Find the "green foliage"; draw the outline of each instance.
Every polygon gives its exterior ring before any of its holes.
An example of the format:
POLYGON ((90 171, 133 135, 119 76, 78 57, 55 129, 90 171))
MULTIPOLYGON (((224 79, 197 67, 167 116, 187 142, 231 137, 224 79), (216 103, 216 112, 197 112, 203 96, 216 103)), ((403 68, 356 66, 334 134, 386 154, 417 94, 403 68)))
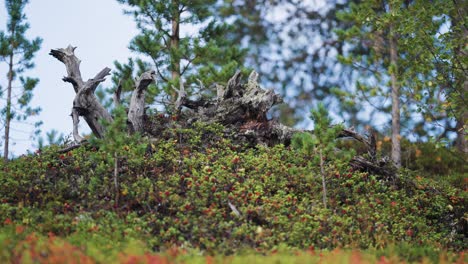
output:
POLYGON ((358 2, 354 0, 331 0, 320 2, 297 0, 230 0, 220 7, 221 16, 228 21, 235 21, 233 34, 243 46, 249 49, 246 58, 246 65, 254 68, 261 76, 261 84, 265 87, 272 87, 284 97, 286 102, 275 109, 274 115, 279 117, 282 123, 292 126, 301 122, 306 122, 308 112, 311 105, 317 106, 318 102, 323 102, 335 116, 339 116, 353 125, 357 125, 357 118, 355 114, 360 107, 342 103, 345 101, 334 93, 338 86, 341 91, 349 92, 353 85, 354 73, 351 67, 338 61, 337 56, 347 52, 348 43, 340 42, 332 29, 349 27, 349 23, 337 19, 337 13, 342 10, 351 2, 358 2))
POLYGON ((113 121, 111 123, 105 124, 105 136, 101 139, 93 137, 90 142, 99 149, 98 156, 103 157, 100 155, 106 154, 108 161, 112 160, 115 156, 119 157, 126 156, 130 145, 132 145, 135 150, 134 157, 142 156, 145 149, 145 142, 141 140, 141 136, 138 134, 129 135, 127 129, 127 115, 126 110, 122 105, 112 110, 113 121))
MULTIPOLYGON (((118 71, 113 79, 116 83, 121 80, 129 80, 122 83, 123 91, 132 91, 131 77, 135 72, 140 73, 151 68, 156 68, 161 89, 173 100, 175 96, 172 86, 179 87, 179 82, 183 81, 189 92, 199 91, 204 89, 197 78, 199 78, 202 84, 211 84, 215 82, 223 82, 231 77, 237 69, 241 69, 245 51, 238 46, 229 35, 232 26, 215 20, 217 0, 208 1, 176 0, 147 0, 143 1, 123 0, 118 0, 120 4, 125 4, 127 8, 126 13, 133 16, 141 33, 135 37, 130 44, 130 49, 136 53, 144 55, 143 59, 129 60, 127 64, 115 63, 118 71)), ((154 100, 154 96, 160 93, 156 87, 151 86, 149 100, 154 100)))
MULTIPOLYGON (((75 245, 87 248, 87 253, 101 255, 97 251, 112 241, 113 248, 109 254, 141 241, 146 241, 139 247, 163 252, 173 247, 192 248, 209 253, 230 254, 253 248, 266 253, 276 249, 281 245, 289 249, 306 249, 312 246, 318 249, 349 248, 380 249, 403 242, 417 249, 421 244, 432 250, 439 250, 443 248, 466 249, 463 239, 463 215, 466 210, 466 194, 462 190, 405 172, 400 176, 403 187, 399 189, 376 176, 365 173, 349 171, 346 166, 336 166, 330 154, 323 166, 327 183, 328 199, 327 209, 322 206, 320 171, 309 153, 289 149, 283 146, 248 148, 236 145, 223 137, 223 126, 198 123, 191 129, 173 128, 156 141, 143 145, 129 144, 130 140, 111 139, 108 146, 100 145, 98 150, 91 146, 79 148, 64 154, 57 154, 57 146, 47 147, 34 155, 20 157, 1 167, 0 174, 0 227, 7 228, 6 221, 20 224, 42 236, 51 232, 75 245), (119 152, 119 204, 114 203, 114 152, 119 152)), ((419 259, 425 254, 406 251, 407 259, 419 259)))
MULTIPOLYGON (((8 71, 6 77, 6 94, 1 93, 3 92, 0 85, 0 99, 5 99, 6 103, 0 110, 0 114, 5 131, 4 159, 8 160, 11 121, 15 120, 23 122, 28 118, 39 114, 40 108, 34 108, 30 106, 33 94, 33 90, 39 81, 38 79, 24 76, 24 72, 34 67, 33 59, 35 54, 40 48, 42 41, 41 37, 29 41, 26 37, 26 33, 30 26, 26 21, 26 17, 23 10, 28 3, 28 0, 6 0, 5 5, 7 13, 7 23, 5 31, 0 31, 0 62, 5 61, 8 66, 8 71), (19 91, 14 87, 21 87, 19 91), (18 95, 13 94, 14 90, 18 95), (2 97, 6 95, 6 99, 2 97), (20 84, 16 85, 17 81, 20 84)), ((39 127, 43 122, 36 122, 33 126, 33 131, 30 136, 37 136, 40 132, 39 127)))
MULTIPOLYGON (((332 121, 329 115, 327 110, 323 104, 319 103, 317 109, 312 109, 310 117, 314 122, 314 130, 312 134, 308 133, 299 133, 295 134, 292 140, 292 146, 296 148, 305 151, 306 154, 311 155, 318 152, 315 150, 313 149, 318 149, 322 151, 323 155, 327 156, 335 152, 335 148, 338 146, 336 140, 338 135, 343 129, 343 125, 332 125, 332 121)), ((339 156, 334 155, 330 156, 337 157, 339 156)))
POLYGON ((350 153, 346 151, 342 152, 341 155, 335 155, 336 141, 338 134, 343 130, 343 126, 339 125, 333 126, 331 124, 331 119, 324 105, 320 103, 316 109, 311 109, 311 118, 314 122, 314 130, 312 135, 304 132, 296 134, 292 139, 292 144, 293 148, 299 149, 307 155, 311 157, 313 164, 320 168, 320 173, 322 177, 323 199, 324 207, 327 207, 327 196, 326 179, 328 174, 325 170, 324 160, 328 157, 332 157, 329 160, 334 162, 334 166, 341 166, 349 161, 349 159, 345 160, 344 157, 351 157, 350 153), (341 158, 341 162, 337 162, 339 158, 341 158))
POLYGON ((360 106, 370 104, 377 112, 389 113, 388 96, 390 92, 389 82, 390 74, 396 74, 400 88, 401 112, 402 134, 416 136, 427 141, 428 137, 438 135, 449 138, 448 131, 454 130, 454 124, 457 123, 458 136, 457 143, 466 133, 464 117, 466 113, 466 102, 461 102, 465 89, 463 85, 464 75, 459 71, 466 71, 467 56, 460 56, 460 41, 467 41, 460 33, 460 21, 466 20, 466 12, 461 2, 451 1, 396 1, 372 0, 349 4, 348 8, 339 13, 339 19, 353 26, 346 29, 336 31, 342 40, 353 47, 347 55, 340 57, 342 63, 353 66, 360 72, 356 87, 358 92, 353 92, 341 97, 360 106), (390 63, 390 54, 389 43, 391 38, 395 39, 398 55, 397 66, 390 63), (366 49, 368 53, 362 54, 366 49))

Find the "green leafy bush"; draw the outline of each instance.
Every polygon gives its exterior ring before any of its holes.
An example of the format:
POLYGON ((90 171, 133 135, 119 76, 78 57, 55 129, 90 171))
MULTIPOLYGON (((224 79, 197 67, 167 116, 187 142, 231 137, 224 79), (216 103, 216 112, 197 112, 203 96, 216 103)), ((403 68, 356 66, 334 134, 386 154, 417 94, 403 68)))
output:
MULTIPOLYGON (((116 248, 133 241, 145 241, 145 247, 152 250, 163 251, 175 246, 225 254, 230 254, 253 248, 262 252, 269 252, 281 245, 290 248, 305 249, 311 247, 318 249, 349 248, 384 249, 391 245, 403 243, 415 248, 423 246, 437 251, 443 249, 466 250, 466 192, 404 170, 398 177, 402 183, 399 188, 377 176, 351 170, 343 165, 337 166, 331 157, 323 165, 327 187, 328 203, 326 209, 322 202, 322 183, 320 166, 313 162, 314 152, 302 152, 280 145, 271 148, 260 146, 254 148, 236 145, 223 137, 223 126, 197 123, 193 129, 172 128, 159 141, 149 142, 143 147, 139 144, 119 144, 113 151, 119 151, 119 204, 114 203, 114 164, 106 148, 82 147, 64 154, 57 154, 57 147, 50 147, 32 155, 24 156, 10 162, 0 168, 0 228, 9 222, 17 223, 45 236, 49 233, 68 239, 75 246, 83 245, 90 239, 101 245, 111 240, 116 248)), ((403 253, 412 259, 418 253, 403 253)))

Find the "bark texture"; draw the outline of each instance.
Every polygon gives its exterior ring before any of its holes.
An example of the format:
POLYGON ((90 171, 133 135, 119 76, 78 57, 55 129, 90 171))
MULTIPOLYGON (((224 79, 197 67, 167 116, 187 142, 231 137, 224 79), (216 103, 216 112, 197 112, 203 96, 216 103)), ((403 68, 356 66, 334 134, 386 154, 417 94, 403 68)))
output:
POLYGON ((282 143, 289 144, 293 134, 299 131, 288 127, 267 118, 267 113, 273 106, 282 102, 282 98, 272 90, 265 90, 261 88, 257 81, 258 75, 255 71, 250 74, 247 83, 243 84, 241 73, 238 71, 228 82, 226 87, 217 84, 217 96, 214 98, 202 98, 196 99, 190 99, 182 84, 177 91, 178 96, 175 105, 176 110, 180 113, 182 119, 189 124, 198 121, 209 123, 219 123, 231 129, 236 133, 238 137, 249 143, 271 145, 282 143))
POLYGON ((9 150, 10 128, 11 120, 12 114, 11 116, 12 98, 12 83, 14 74, 13 69, 13 53, 9 55, 8 72, 8 76, 7 97, 7 103, 5 117, 6 115, 5 122, 5 133, 4 140, 5 138, 4 147, 4 161, 8 163, 9 150))
POLYGON ((340 138, 351 138, 359 142, 363 143, 367 150, 366 155, 358 155, 354 156, 350 162, 350 166, 355 170, 362 171, 366 171, 370 173, 382 176, 388 180, 395 180, 396 176, 397 170, 392 161, 387 157, 378 158, 377 155, 376 132, 372 128, 367 136, 362 135, 358 133, 352 129, 345 129, 337 136, 340 138))
POLYGON ((77 48, 70 45, 66 48, 56 49, 51 50, 50 54, 65 64, 68 75, 63 78, 63 81, 71 83, 73 86, 76 94, 73 103, 72 113, 73 125, 73 133, 74 139, 78 142, 83 141, 83 137, 80 136, 78 130, 79 117, 82 116, 85 120, 93 132, 97 137, 102 138, 104 134, 104 128, 101 123, 101 119, 112 123, 112 118, 108 111, 101 105, 94 93, 98 85, 105 80, 105 77, 110 74, 110 69, 106 67, 98 73, 95 77, 84 82, 81 76, 80 67, 80 60, 75 56, 74 51, 77 48))
POLYGON ((155 75, 155 71, 150 71, 142 74, 137 80, 135 85, 135 89, 133 92, 130 103, 128 115, 128 119, 130 126, 130 130, 134 132, 136 131, 143 132, 144 128, 145 104, 145 93, 148 86, 154 81, 155 75))
POLYGON ((390 37, 389 44, 390 54, 391 80, 391 87, 392 109, 391 113, 392 117, 392 149, 391 154, 392 160, 396 167, 401 167, 401 155, 400 116, 400 102, 399 95, 400 97, 398 78, 398 54, 397 47, 396 34, 394 31, 393 26, 390 26, 390 37))
MULTIPOLYGON (((468 109, 467 104, 468 88, 467 65, 464 61, 468 54, 464 41, 459 44, 454 47, 455 60, 453 64, 453 70, 455 74, 455 81, 454 85, 458 95, 458 101, 460 106, 455 110, 458 112, 456 118, 456 132, 457 136, 455 144, 459 151, 465 154, 468 154, 468 143, 467 139, 468 131, 467 132, 468 124, 468 109)), ((466 7, 466 1, 453 0, 455 7, 450 16, 455 36, 459 39, 468 39, 468 29, 466 26, 462 26, 468 14, 468 11, 466 7)))
MULTIPOLYGON (((104 81, 106 76, 110 74, 110 69, 106 67, 98 73, 95 77, 84 82, 81 75, 80 68, 80 60, 73 54, 76 48, 70 45, 66 48, 52 49, 50 54, 65 65, 67 72, 67 76, 63 77, 63 81, 71 83, 76 93, 73 103, 72 113, 73 127, 73 134, 75 141, 79 143, 85 140, 79 134, 78 128, 79 116, 83 117, 86 122, 89 126, 96 137, 100 138, 104 137, 105 129, 102 123, 103 120, 109 123, 113 121, 111 114, 102 106, 95 95, 95 91, 99 84, 104 81)), ((133 131, 143 131, 140 124, 144 110, 144 92, 149 84, 153 81, 154 71, 149 72, 145 72, 135 83, 136 88, 132 97, 132 101, 130 105, 129 113, 129 121, 132 125, 133 131)), ((116 100, 120 101, 120 95, 118 95, 116 100)))
MULTIPOLYGON (((233 142, 244 143, 253 146, 259 144, 271 146, 278 144, 289 145, 294 134, 300 132, 311 132, 288 127, 274 120, 268 118, 267 113, 273 106, 282 102, 282 98, 272 90, 265 90, 258 83, 258 75, 254 70, 249 76, 246 82, 242 82, 241 72, 236 72, 233 77, 229 79, 226 86, 216 85, 216 96, 208 98, 204 97, 192 98, 186 90, 181 80, 179 88, 173 87, 176 97, 173 107, 175 114, 170 119, 161 114, 157 115, 162 118, 147 117, 145 111, 145 94, 148 87, 155 79, 155 71, 147 71, 136 79, 128 111, 128 127, 130 132, 140 132, 156 139, 164 139, 164 135, 169 127, 191 127, 197 121, 208 123, 218 123, 224 125, 226 134, 233 138, 233 142)), ((103 82, 111 69, 105 68, 94 77, 85 82, 82 79, 80 71, 80 61, 74 54, 75 47, 70 46, 65 49, 57 49, 51 50, 50 54, 65 64, 68 75, 62 79, 72 84, 76 93, 73 103, 72 115, 73 121, 73 134, 77 144, 62 151, 67 151, 85 143, 79 134, 78 127, 79 117, 83 117, 97 137, 103 137, 105 132, 100 120, 112 122, 113 118, 97 99, 94 93, 99 83, 103 82)), ((345 129, 338 137, 351 137, 364 144, 368 150, 366 157, 357 156, 351 161, 351 165, 354 169, 363 170, 390 177, 395 176, 395 171, 387 168, 389 159, 382 159, 377 162, 376 153, 375 134, 371 133, 368 137, 361 135, 350 129, 345 129)), ((116 106, 120 105, 121 86, 119 84, 114 93, 114 102, 116 106)), ((324 202, 326 205, 326 186, 324 186, 324 202)))

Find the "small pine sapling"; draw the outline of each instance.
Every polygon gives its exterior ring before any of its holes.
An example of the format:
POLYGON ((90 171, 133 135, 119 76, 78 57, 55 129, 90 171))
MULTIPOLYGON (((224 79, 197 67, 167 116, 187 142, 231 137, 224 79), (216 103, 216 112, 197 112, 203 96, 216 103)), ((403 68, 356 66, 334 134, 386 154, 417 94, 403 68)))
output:
POLYGON ((297 149, 312 157, 312 162, 320 167, 320 173, 322 180, 323 202, 325 208, 327 208, 327 193, 326 180, 327 172, 325 166, 325 160, 335 160, 341 157, 340 155, 336 155, 336 139, 338 135, 343 129, 343 125, 331 125, 332 121, 328 114, 328 112, 323 104, 319 104, 317 109, 312 109, 310 117, 314 122, 314 130, 312 134, 306 132, 298 133, 293 137, 292 142, 293 148, 297 149))

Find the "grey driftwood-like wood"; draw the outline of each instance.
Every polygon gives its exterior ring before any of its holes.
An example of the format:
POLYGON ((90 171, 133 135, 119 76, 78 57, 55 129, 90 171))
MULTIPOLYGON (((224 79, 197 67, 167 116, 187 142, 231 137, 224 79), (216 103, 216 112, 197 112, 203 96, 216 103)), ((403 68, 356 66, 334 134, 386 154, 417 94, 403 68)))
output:
POLYGON ((133 91, 129 107, 128 117, 128 121, 130 125, 130 130, 133 132, 143 132, 144 130, 145 103, 145 99, 146 91, 147 87, 155 80, 155 71, 153 70, 144 73, 136 80, 135 85, 135 90, 133 91))
MULTIPOLYGON (((72 84, 76 94, 73 103, 72 113, 73 127, 73 136, 76 142, 81 143, 84 139, 79 134, 78 127, 79 121, 79 117, 82 116, 91 129, 94 135, 100 139, 104 136, 105 130, 102 124, 103 120, 109 123, 113 121, 111 114, 104 108, 95 95, 95 91, 99 84, 104 81, 106 76, 110 74, 110 69, 106 67, 98 73, 95 77, 84 82, 81 75, 80 68, 81 61, 73 54, 76 48, 70 45, 66 48, 54 49, 50 50, 50 54, 64 64, 68 73, 62 80, 72 84)), ((143 120, 145 105, 145 90, 154 80, 155 71, 149 71, 142 74, 135 82, 135 87, 130 104, 128 119, 131 126, 131 131, 143 132, 143 120)), ((114 101, 117 107, 120 103, 120 98, 121 88, 120 84, 116 91, 114 101)))
POLYGON ((387 179, 391 179, 395 178, 397 171, 388 157, 384 157, 380 159, 377 158, 376 132, 372 129, 369 130, 368 136, 362 135, 352 129, 347 128, 342 130, 338 136, 340 138, 348 137, 353 139, 359 142, 363 143, 367 150, 367 156, 357 155, 352 158, 350 162, 350 166, 355 170, 362 171, 368 171, 368 172, 386 177, 387 179))
POLYGON ((237 71, 234 75, 228 82, 226 86, 216 85, 216 98, 208 98, 190 99, 182 84, 179 89, 175 89, 178 95, 175 105, 175 109, 179 112, 185 107, 185 111, 180 112, 183 117, 189 124, 198 121, 209 123, 219 123, 234 130, 239 137, 243 137, 250 142, 271 145, 282 143, 289 143, 294 133, 299 131, 281 124, 276 121, 267 119, 267 113, 273 106, 282 102, 282 98, 272 90, 264 90, 258 83, 258 75, 254 70, 249 77, 247 83, 243 84, 241 72, 237 71))
MULTIPOLYGON (((249 76, 246 83, 242 83, 242 75, 238 70, 225 86, 215 84, 216 96, 212 98, 201 97, 196 99, 191 98, 181 80, 179 88, 172 87, 178 95, 173 106, 177 118, 169 122, 178 122, 180 126, 190 127, 194 122, 199 121, 207 123, 219 123, 225 126, 229 135, 233 135, 237 141, 254 145, 258 144, 269 145, 282 144, 289 145, 294 134, 300 132, 310 132, 289 127, 268 118, 267 113, 274 106, 282 102, 282 98, 272 90, 263 89, 258 83, 258 75, 254 70, 249 76)), ((104 128, 101 124, 102 120, 109 122, 113 121, 112 115, 99 103, 94 93, 98 85, 105 80, 110 71, 107 67, 100 71, 95 77, 84 82, 81 76, 80 67, 80 61, 74 54, 75 47, 69 46, 64 49, 54 49, 49 53, 66 65, 67 74, 63 80, 72 84, 76 94, 73 103, 72 113, 73 125, 73 135, 78 146, 83 140, 78 131, 79 116, 83 117, 95 135, 100 138, 104 136, 104 128)), ((154 125, 148 124, 145 111, 145 97, 147 88, 155 79, 155 71, 151 70, 144 73, 135 80, 135 86, 128 109, 128 124, 130 132, 139 132, 157 138, 161 136, 162 132, 171 125, 161 123, 154 125)), ((358 170, 365 170, 388 177, 396 175, 394 170, 388 167, 388 160, 382 159, 377 161, 376 154, 375 133, 370 133, 369 137, 363 136, 351 129, 344 129, 338 137, 350 137, 365 144, 369 154, 365 157, 356 155, 349 165, 358 170)), ((121 105, 121 85, 117 86, 114 96, 114 102, 116 106, 121 105)))
POLYGON ((106 76, 110 74, 110 69, 106 67, 98 73, 95 77, 84 82, 81 76, 80 67, 80 60, 75 56, 74 51, 77 48, 70 45, 66 48, 54 49, 51 50, 50 54, 66 65, 67 74, 69 74, 63 78, 64 81, 72 84, 76 94, 73 103, 72 113, 73 125, 73 134, 75 141, 79 142, 83 141, 83 137, 80 136, 78 129, 79 117, 82 116, 89 126, 94 134, 98 137, 103 137, 104 132, 104 128, 101 123, 101 120, 105 120, 108 122, 112 122, 112 117, 109 113, 99 102, 94 92, 99 84, 104 81, 106 76))

